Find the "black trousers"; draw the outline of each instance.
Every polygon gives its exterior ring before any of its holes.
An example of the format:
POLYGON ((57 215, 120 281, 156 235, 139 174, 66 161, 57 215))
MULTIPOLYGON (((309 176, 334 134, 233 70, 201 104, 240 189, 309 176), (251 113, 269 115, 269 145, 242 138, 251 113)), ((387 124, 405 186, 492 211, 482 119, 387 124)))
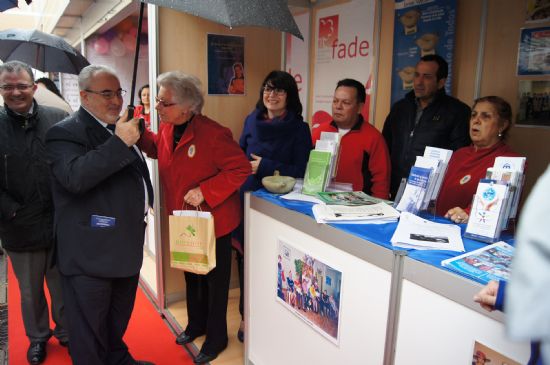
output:
POLYGON ((85 276, 62 276, 63 292, 70 337, 70 354, 74 365, 135 365, 135 361, 129 353, 123 337, 128 325, 134 305, 139 275, 126 278, 101 278, 85 276))
POLYGON ((200 351, 206 354, 217 354, 226 348, 228 341, 226 316, 227 314, 228 294, 231 270, 231 234, 216 238, 216 267, 206 275, 201 275, 185 272, 187 301, 188 324, 185 330, 186 335, 194 337, 206 334, 206 339, 200 351))

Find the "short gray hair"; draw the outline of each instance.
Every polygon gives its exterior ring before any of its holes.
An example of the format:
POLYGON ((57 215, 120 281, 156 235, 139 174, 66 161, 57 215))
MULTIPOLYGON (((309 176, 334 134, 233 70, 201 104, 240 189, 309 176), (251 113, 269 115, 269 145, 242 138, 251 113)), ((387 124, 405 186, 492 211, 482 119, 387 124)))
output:
POLYGON ((82 69, 78 77, 79 90, 85 90, 89 88, 91 82, 93 77, 100 73, 107 73, 112 75, 118 79, 116 72, 111 68, 107 66, 101 65, 88 65, 82 69))
POLYGON ((31 67, 27 64, 20 61, 13 60, 15 61, 9 61, 0 65, 0 75, 5 72, 12 73, 18 73, 24 71, 30 76, 32 83, 34 83, 35 82, 33 73, 31 67))
POLYGON ((182 103, 189 103, 193 112, 197 113, 201 113, 204 102, 204 97, 202 93, 202 85, 199 79, 194 76, 186 74, 180 71, 171 71, 159 75, 158 80, 157 80, 159 88, 162 87, 170 89, 175 94, 175 102, 182 103))

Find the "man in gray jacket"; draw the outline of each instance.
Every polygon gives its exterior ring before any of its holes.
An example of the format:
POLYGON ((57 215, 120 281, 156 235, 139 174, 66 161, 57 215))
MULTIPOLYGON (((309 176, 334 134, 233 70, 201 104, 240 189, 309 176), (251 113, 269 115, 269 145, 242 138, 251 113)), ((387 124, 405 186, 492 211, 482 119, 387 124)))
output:
POLYGON ((44 139, 47 129, 69 115, 60 109, 38 105, 34 99, 35 85, 31 67, 19 61, 11 61, 0 65, 0 93, 4 100, 4 107, 0 107, 0 209, 0 236, 3 247, 9 255, 20 288, 22 313, 25 330, 30 342, 27 357, 30 364, 41 364, 46 358, 46 344, 52 335, 49 323, 49 312, 44 291, 44 279, 46 279, 51 298, 52 308, 52 316, 56 325, 53 334, 62 346, 68 346, 68 338, 63 314, 64 310, 58 269, 52 265, 53 252, 53 206, 49 168, 46 159, 44 139))

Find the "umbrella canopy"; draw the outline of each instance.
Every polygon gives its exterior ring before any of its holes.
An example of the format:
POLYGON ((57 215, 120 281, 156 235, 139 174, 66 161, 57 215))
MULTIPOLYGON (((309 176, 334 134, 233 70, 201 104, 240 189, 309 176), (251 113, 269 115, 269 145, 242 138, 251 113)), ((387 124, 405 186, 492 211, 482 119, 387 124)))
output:
MULTIPOLYGON (((144 3, 148 3, 181 11, 213 21, 230 27, 241 26, 258 26, 286 32, 294 35, 303 40, 303 37, 289 10, 285 0, 269 0, 265 1, 253 0, 141 0, 140 12, 138 20, 138 29, 141 29, 144 9, 144 3)), ((135 87, 141 32, 138 32, 136 43, 131 91, 130 96, 130 103, 129 107, 132 107, 134 100, 135 87)))
POLYGON ((14 7, 17 7, 18 3, 18 1, 16 0, 0 0, 0 11, 4 11, 10 9, 14 7))
POLYGON ((290 33, 303 40, 303 37, 290 12, 286 1, 282 0, 270 0, 266 1, 250 0, 140 0, 143 2, 154 4, 159 6, 166 7, 181 11, 225 25, 229 27, 244 26, 257 26, 269 28, 290 33))
POLYGON ((60 72, 72 74, 77 74, 90 63, 73 47, 60 37, 42 32, 37 30, 13 29, 10 29, 0 32, 0 59, 4 62, 15 60, 24 62, 36 69, 46 72, 60 72))
MULTIPOLYGON (((2 12, 4 11, 18 6, 18 0, 0 0, 0 12, 2 12)), ((31 0, 26 0, 26 3, 29 4, 33 1, 31 0)))

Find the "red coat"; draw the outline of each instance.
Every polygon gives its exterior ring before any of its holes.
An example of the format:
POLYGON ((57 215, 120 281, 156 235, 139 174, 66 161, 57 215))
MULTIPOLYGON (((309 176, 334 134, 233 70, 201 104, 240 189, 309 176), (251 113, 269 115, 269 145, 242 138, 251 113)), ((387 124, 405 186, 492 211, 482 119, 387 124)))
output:
MULTIPOLYGON (((200 114, 195 116, 189 124, 174 151, 173 148, 173 138, 174 126, 167 123, 161 123, 158 135, 146 129, 139 142, 139 146, 150 158, 157 158, 167 210, 171 215, 173 211, 182 209, 184 196, 189 190, 200 186, 205 201, 201 206, 202 210, 213 212, 216 237, 226 235, 236 228, 241 218, 238 190, 251 172, 251 165, 237 143, 233 139, 230 130, 200 114)), ((188 205, 185 209, 191 209, 188 205)))

